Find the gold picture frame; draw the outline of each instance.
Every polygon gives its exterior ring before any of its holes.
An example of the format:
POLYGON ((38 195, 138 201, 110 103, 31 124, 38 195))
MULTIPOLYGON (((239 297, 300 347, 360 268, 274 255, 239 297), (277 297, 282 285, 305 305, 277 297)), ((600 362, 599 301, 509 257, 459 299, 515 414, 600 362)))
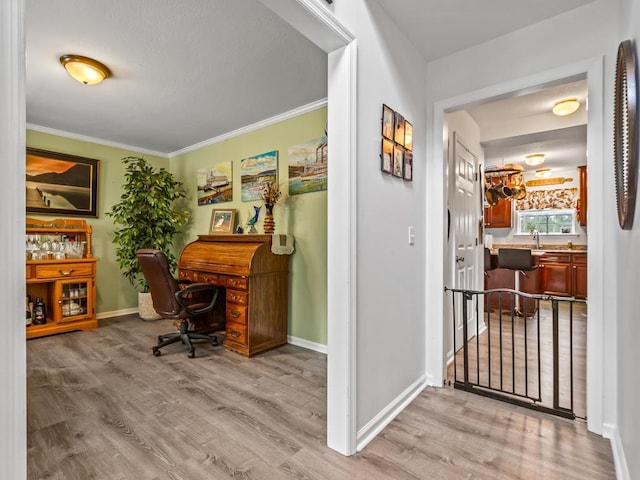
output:
POLYGON ((234 232, 236 212, 236 209, 214 209, 212 210, 209 234, 231 234, 234 232))

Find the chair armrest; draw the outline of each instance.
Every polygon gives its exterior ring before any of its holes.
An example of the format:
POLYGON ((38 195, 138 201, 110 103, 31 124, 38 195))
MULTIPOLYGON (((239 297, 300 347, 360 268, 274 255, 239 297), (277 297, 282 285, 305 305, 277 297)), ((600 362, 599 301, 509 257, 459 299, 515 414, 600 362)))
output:
POLYGON ((205 313, 213 309, 218 296, 219 288, 213 285, 206 283, 191 283, 184 288, 176 292, 174 296, 178 304, 186 310, 189 314, 194 315, 205 313), (198 292, 209 292, 212 296, 210 303, 204 307, 195 309, 186 304, 184 300, 186 296, 198 292))

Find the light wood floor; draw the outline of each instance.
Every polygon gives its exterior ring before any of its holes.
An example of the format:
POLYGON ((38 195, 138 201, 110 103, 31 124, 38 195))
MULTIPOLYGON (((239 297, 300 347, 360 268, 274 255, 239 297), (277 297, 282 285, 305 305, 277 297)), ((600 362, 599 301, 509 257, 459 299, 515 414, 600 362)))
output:
POLYGON ((27 344, 28 362, 28 479, 150 479, 305 479, 385 479, 614 479, 615 475, 609 442, 587 431, 583 422, 560 419, 449 388, 428 388, 379 435, 362 452, 346 458, 326 447, 326 357, 290 344, 251 359, 207 345, 198 346, 195 359, 189 360, 180 344, 166 348, 162 357, 152 357, 150 348, 158 334, 173 330, 169 321, 145 322, 133 317, 102 321, 100 329, 29 340, 27 344))

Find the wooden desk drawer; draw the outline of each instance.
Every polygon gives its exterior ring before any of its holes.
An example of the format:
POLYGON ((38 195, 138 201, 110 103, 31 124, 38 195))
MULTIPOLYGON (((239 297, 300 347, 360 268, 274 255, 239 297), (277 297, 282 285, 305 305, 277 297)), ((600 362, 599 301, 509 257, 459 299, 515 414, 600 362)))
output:
POLYGON ((246 315, 248 307, 234 304, 226 304, 226 317, 227 321, 229 321, 240 324, 245 325, 247 324, 247 320, 246 315))
POLYGON ((221 278, 221 276, 213 273, 199 272, 197 276, 197 282, 209 283, 213 285, 225 285, 224 277, 221 278))
POLYGON ((27 265, 26 268, 26 280, 28 280, 34 278, 35 278, 35 273, 34 269, 31 265, 27 265))
POLYGON ((196 278, 197 274, 196 272, 189 270, 180 270, 179 273, 179 279, 181 279, 195 281, 194 279, 196 278))
POLYGON ((243 290, 247 290, 248 286, 248 279, 245 277, 227 277, 226 282, 226 286, 229 288, 233 288, 243 290))
POLYGON ((226 339, 232 342, 245 345, 247 344, 246 333, 246 326, 230 322, 227 322, 226 329, 226 339))
POLYGON ((227 294, 226 298, 228 303, 229 302, 243 305, 247 305, 248 301, 248 292, 243 292, 227 289, 227 294))
POLYGON ((89 276, 93 274, 93 263, 80 263, 76 264, 70 263, 68 264, 40 265, 36 265, 36 277, 39 279, 64 278, 74 276, 72 277, 83 276, 89 276))

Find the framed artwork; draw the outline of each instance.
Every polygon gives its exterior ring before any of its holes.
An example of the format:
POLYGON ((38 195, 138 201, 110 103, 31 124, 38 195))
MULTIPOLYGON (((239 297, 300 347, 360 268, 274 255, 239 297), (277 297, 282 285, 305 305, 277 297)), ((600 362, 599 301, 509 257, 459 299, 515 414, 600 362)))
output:
POLYGON ((394 127, 395 131, 394 136, 394 140, 399 146, 404 146, 405 138, 405 120, 403 116, 397 112, 394 112, 394 127))
POLYGON ((403 178, 408 181, 412 181, 413 171, 412 172, 413 162, 413 155, 411 150, 405 150, 404 155, 404 159, 403 178))
POLYGON ((406 150, 408 150, 412 151, 413 142, 412 135, 412 124, 409 122, 405 120, 405 125, 404 146, 406 150))
POLYGON ((235 209, 213 209, 210 224, 209 234, 232 234, 234 230, 236 211, 235 209))
POLYGON ((31 148, 26 149, 26 213, 76 216, 97 217, 97 193, 99 160, 31 148))
POLYGON ((196 170, 197 180, 197 202, 198 206, 228 202, 233 201, 233 164, 230 160, 229 162, 220 163, 209 169, 202 168, 196 170))
POLYGON ((394 137, 394 114, 393 110, 389 107, 383 103, 382 122, 382 136, 392 141, 394 137))
POLYGON ((240 168, 241 172, 241 198, 243 202, 261 200, 262 184, 269 182, 277 184, 277 171, 278 151, 271 151, 246 158, 241 160, 240 168))
POLYGON ((393 142, 385 138, 382 139, 381 154, 381 168, 383 172, 391 174, 393 172, 394 148, 393 142))
POLYGON ((395 145, 393 151, 393 161, 392 174, 397 177, 403 177, 403 167, 404 147, 397 145, 395 145))
POLYGON ((327 190, 327 154, 328 150, 327 137, 323 136, 304 143, 293 145, 288 148, 289 195, 294 195, 308 193, 318 191, 327 190))

